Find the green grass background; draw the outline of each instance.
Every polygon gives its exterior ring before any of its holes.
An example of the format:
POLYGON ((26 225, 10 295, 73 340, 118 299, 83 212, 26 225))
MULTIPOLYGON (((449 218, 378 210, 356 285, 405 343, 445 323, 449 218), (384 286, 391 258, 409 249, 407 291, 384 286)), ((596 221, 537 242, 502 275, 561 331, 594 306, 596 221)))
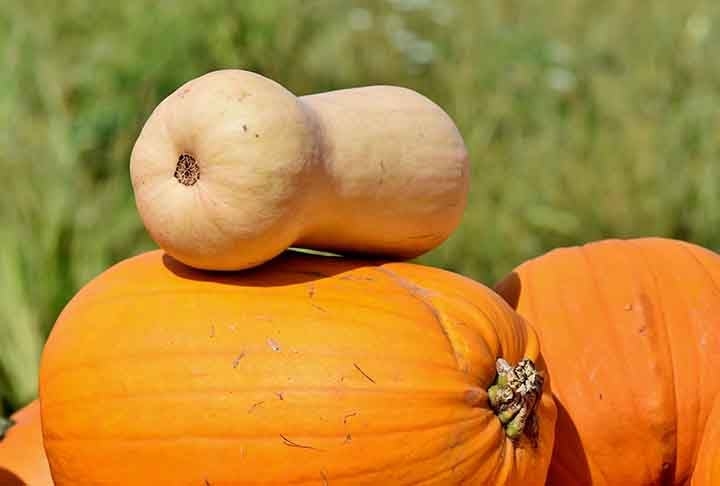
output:
POLYGON ((6 413, 36 396, 37 366, 44 340, 60 310, 81 285, 116 261, 152 247, 134 209, 128 171, 129 154, 140 127, 154 106, 182 82, 216 68, 237 67, 258 71, 300 94, 378 83, 406 85, 428 95, 455 117, 471 152, 473 180, 470 201, 462 226, 444 245, 420 260, 492 282, 523 260, 555 247, 609 237, 662 235, 686 239, 717 250, 720 246, 720 152, 718 108, 720 104, 720 3, 715 1, 539 0, 405 0, 337 1, 199 0, 194 2, 125 0, 121 2, 0 0, 0 280, 0 396, 6 413))

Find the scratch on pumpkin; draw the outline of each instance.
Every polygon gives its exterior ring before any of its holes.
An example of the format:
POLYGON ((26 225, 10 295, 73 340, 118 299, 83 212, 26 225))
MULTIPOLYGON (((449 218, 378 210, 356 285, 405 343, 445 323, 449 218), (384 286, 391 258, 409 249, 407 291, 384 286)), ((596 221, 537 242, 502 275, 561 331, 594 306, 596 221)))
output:
POLYGON ((323 312, 327 312, 328 311, 324 308, 316 304, 312 303, 312 307, 323 312))
POLYGON ((251 407, 248 410, 248 414, 252 413, 255 409, 265 403, 264 401, 259 401, 254 403, 253 403, 251 407))
POLYGON ((376 384, 376 381, 371 377, 363 370, 360 367, 357 363, 353 363, 354 367, 367 379, 374 384, 376 384))
POLYGON ((235 370, 239 364, 239 363, 245 356, 245 352, 243 351, 234 359, 232 363, 232 366, 235 370))
POLYGON ((306 449, 314 450, 318 451, 321 450, 317 448, 312 446, 300 444, 293 441, 289 439, 284 435, 280 433, 280 437, 282 438, 284 444, 290 447, 306 449))

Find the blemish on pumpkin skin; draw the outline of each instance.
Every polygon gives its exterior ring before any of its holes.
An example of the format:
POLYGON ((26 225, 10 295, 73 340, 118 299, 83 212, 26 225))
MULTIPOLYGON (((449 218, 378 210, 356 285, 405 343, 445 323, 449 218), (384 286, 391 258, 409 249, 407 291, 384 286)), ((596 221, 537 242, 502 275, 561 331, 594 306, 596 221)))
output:
POLYGON ((275 394, 278 398, 278 399, 282 401, 284 400, 284 396, 282 392, 276 392, 275 394))
POLYGON ((278 343, 273 339, 268 337, 267 342, 268 345, 273 351, 278 352, 281 350, 279 343, 278 343))
POLYGON ((466 391, 464 397, 466 404, 472 407, 477 407, 482 405, 487 402, 486 397, 486 393, 480 389, 474 388, 466 391))
POLYGON ((312 446, 300 444, 293 441, 289 439, 285 436, 283 434, 279 434, 282 439, 284 444, 290 447, 298 448, 315 450, 319 451, 321 449, 318 449, 312 446))
POLYGON ((330 485, 329 484, 326 474, 324 471, 320 471, 321 476, 323 481, 323 485, 326 486, 330 485))
POLYGON ((245 357, 245 352, 243 351, 233 360, 232 365, 233 369, 237 368, 237 365, 238 367, 240 361, 245 357))
POLYGON ((259 401, 254 403, 253 403, 249 409, 248 410, 248 414, 250 414, 258 407, 265 403, 265 401, 259 401))
POLYGON ((215 326, 213 325, 211 325, 210 338, 214 338, 215 336, 215 326))
POLYGON ((461 435, 462 434, 456 434, 452 439, 449 444, 448 450, 452 450, 455 449, 464 443, 464 441, 461 435))
POLYGON ((344 416, 343 420, 343 424, 347 424, 349 418, 353 417, 357 415, 357 412, 353 412, 353 413, 348 414, 344 416))
POLYGON ((376 384, 375 380, 371 377, 355 363, 353 363, 354 367, 368 380, 372 383, 375 384, 376 384))

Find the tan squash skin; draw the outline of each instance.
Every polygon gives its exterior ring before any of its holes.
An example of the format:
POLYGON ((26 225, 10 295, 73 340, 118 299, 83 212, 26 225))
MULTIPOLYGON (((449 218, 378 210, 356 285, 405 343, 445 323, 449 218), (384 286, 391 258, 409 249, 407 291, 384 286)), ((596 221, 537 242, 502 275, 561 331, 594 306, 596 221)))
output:
POLYGON ((380 86, 341 90, 298 98, 274 81, 247 71, 223 69, 191 80, 162 101, 147 121, 132 151, 130 170, 137 206, 146 228, 157 243, 175 258, 200 269, 235 270, 257 266, 292 246, 347 253, 379 254, 401 258, 412 258, 439 246, 459 224, 467 197, 469 177, 468 156, 461 136, 449 116, 424 96, 402 87, 380 86), (185 185, 175 176, 181 154, 190 154, 197 163, 199 178, 185 185))

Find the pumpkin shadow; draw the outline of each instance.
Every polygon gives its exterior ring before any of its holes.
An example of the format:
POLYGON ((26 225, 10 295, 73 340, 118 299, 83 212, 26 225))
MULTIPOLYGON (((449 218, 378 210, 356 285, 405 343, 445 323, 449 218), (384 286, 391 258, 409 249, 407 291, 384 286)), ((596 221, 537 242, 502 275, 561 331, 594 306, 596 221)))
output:
POLYGON ((559 400, 555 398, 558 412, 555 430, 556 434, 551 463, 546 482, 546 486, 555 486, 571 484, 579 486, 589 486, 593 484, 588 461, 577 429, 566 409, 559 400))
POLYGON ((518 304, 522 289, 522 283, 516 272, 512 272, 494 286, 494 290, 503 297, 504 300, 516 311, 518 304))
MULTIPOLYGON (((592 486, 592 478, 588 461, 578 430, 566 408, 554 393, 553 395, 558 411, 555 429, 556 433, 551 463, 546 482, 546 486, 555 486, 571 484, 577 486, 592 486)), ((521 280, 515 271, 494 286, 496 290, 514 310, 516 310, 523 290, 521 280)), ((528 320, 528 324, 532 326, 532 322, 528 320)), ((537 332, 541 339, 541 333, 537 332)))
POLYGON ((289 250, 259 266, 243 270, 230 271, 200 270, 184 264, 166 253, 162 257, 163 265, 171 272, 177 276, 185 279, 248 287, 274 287, 308 283, 350 272, 364 268, 371 268, 389 261, 375 258, 364 258, 315 255, 289 250))
POLYGON ((25 482, 13 473, 5 469, 0 468, 0 485, 5 486, 25 486, 26 484, 25 482))

